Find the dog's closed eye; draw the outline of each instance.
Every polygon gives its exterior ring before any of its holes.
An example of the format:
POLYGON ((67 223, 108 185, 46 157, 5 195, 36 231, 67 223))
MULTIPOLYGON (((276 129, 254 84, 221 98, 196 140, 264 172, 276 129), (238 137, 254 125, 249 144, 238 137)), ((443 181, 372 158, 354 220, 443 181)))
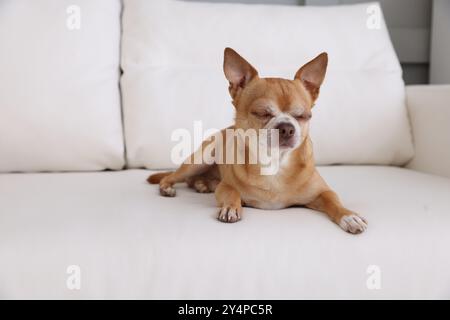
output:
POLYGON ((305 121, 310 120, 312 116, 311 112, 305 112, 300 115, 298 115, 294 116, 295 119, 299 121, 305 121))
POLYGON ((252 111, 251 114, 256 117, 260 119, 265 120, 272 118, 274 115, 272 113, 265 111, 252 111))

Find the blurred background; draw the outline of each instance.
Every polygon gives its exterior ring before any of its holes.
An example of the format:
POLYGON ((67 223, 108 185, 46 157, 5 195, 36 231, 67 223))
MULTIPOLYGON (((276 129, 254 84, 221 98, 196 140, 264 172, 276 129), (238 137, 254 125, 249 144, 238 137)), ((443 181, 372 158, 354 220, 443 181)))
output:
MULTIPOLYGON (((380 1, 393 44, 403 68, 403 78, 407 84, 437 84, 450 83, 450 0, 382 0, 380 1)), ((362 0, 200 0, 204 2, 231 2, 257 4, 268 4, 301 5, 305 6, 312 5, 337 5, 370 2, 362 0)), ((184 0, 188 1, 200 1, 198 0, 184 0)))

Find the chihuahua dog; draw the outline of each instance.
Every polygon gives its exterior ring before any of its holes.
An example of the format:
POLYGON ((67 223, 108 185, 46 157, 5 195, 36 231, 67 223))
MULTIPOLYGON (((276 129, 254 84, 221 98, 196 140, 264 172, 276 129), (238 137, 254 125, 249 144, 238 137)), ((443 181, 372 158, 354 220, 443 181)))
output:
MULTIPOLYGON (((175 172, 165 172, 152 175, 147 179, 150 184, 159 184, 161 196, 175 196, 174 183, 187 182, 189 186, 203 193, 214 191, 219 208, 218 217, 220 221, 231 223, 239 221, 242 217, 242 206, 248 206, 264 209, 278 209, 293 206, 304 206, 327 214, 329 218, 347 232, 357 234, 367 230, 367 220, 343 206, 337 195, 326 183, 316 169, 312 149, 312 143, 309 136, 309 124, 312 115, 311 111, 318 96, 320 87, 324 79, 328 62, 327 53, 322 53, 304 65, 297 71, 293 80, 277 78, 260 78, 256 69, 247 61, 231 48, 226 48, 224 54, 224 74, 229 83, 229 90, 236 113, 234 125, 227 129, 258 129, 278 130, 278 145, 279 167, 276 173, 271 175, 261 175, 261 163, 195 163, 186 160, 175 172)), ((195 159, 196 154, 213 142, 205 139, 200 149, 190 156, 189 160, 195 159)), ((228 143, 224 128, 221 132, 224 146, 228 143)), ((245 150, 247 160, 249 152, 247 144, 245 150)))

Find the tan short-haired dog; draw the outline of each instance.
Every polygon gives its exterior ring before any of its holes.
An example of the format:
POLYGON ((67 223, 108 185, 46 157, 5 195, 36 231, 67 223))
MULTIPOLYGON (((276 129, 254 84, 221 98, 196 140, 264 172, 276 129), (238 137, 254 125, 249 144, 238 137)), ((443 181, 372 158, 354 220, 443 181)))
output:
MULTIPOLYGON (((185 182, 199 192, 214 192, 219 206, 218 220, 225 222, 236 222, 242 218, 242 205, 265 209, 276 209, 299 205, 326 213, 330 218, 344 230, 354 234, 363 232, 367 227, 367 220, 344 207, 335 192, 331 190, 316 170, 309 133, 309 122, 311 118, 311 110, 319 94, 319 90, 325 76, 328 60, 327 53, 322 53, 299 69, 292 80, 277 78, 260 78, 255 68, 231 48, 226 48, 224 55, 224 72, 229 84, 229 91, 236 111, 235 124, 230 129, 276 129, 279 134, 279 169, 274 175, 261 175, 260 163, 229 164, 184 162, 176 172, 165 172, 152 175, 147 179, 152 184, 159 183, 162 196, 175 196, 174 183, 185 182)), ((209 145, 211 140, 203 141, 202 149, 209 145)), ((226 145, 225 128, 221 133, 226 145)), ((189 159, 194 159, 195 153, 189 159)))

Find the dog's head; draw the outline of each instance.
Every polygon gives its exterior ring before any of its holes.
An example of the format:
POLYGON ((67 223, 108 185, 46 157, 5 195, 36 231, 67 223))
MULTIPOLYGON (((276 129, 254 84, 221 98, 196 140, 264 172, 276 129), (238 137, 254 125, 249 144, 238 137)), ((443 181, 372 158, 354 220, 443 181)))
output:
POLYGON ((297 71, 293 80, 277 78, 260 78, 256 69, 236 52, 230 48, 226 48, 224 54, 224 72, 229 84, 229 91, 236 109, 235 128, 250 129, 278 129, 279 137, 279 148, 285 150, 294 149, 300 146, 309 133, 309 122, 312 115, 311 110, 317 97, 326 72, 328 58, 326 53, 322 53, 312 60, 304 65, 297 71))

